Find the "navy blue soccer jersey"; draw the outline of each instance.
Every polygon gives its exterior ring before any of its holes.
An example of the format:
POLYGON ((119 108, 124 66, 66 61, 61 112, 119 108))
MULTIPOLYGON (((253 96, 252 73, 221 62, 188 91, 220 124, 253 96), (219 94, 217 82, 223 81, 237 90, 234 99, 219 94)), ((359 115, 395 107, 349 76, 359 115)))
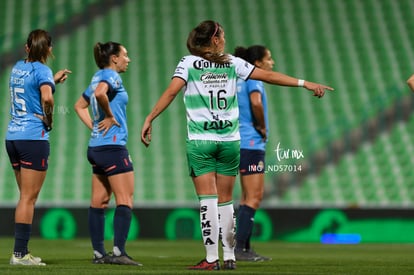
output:
POLYGON ((9 87, 11 103, 10 113, 11 119, 8 126, 8 130, 6 136, 6 140, 48 140, 49 136, 41 119, 34 115, 44 116, 41 101, 40 87, 44 85, 50 85, 54 93, 55 87, 53 74, 50 68, 41 62, 29 62, 22 60, 17 62, 12 69, 9 81, 9 87))
POLYGON ((128 136, 127 121, 126 108, 128 101, 128 95, 123 85, 120 75, 115 71, 111 69, 101 69, 94 74, 90 84, 83 94, 83 96, 90 104, 93 121, 93 128, 88 146, 93 147, 105 145, 126 145, 128 136), (107 83, 109 88, 107 94, 110 107, 115 119, 120 125, 120 127, 113 125, 108 131, 104 137, 103 132, 98 130, 98 123, 104 119, 105 115, 98 103, 95 97, 94 92, 100 82, 104 82, 107 83))

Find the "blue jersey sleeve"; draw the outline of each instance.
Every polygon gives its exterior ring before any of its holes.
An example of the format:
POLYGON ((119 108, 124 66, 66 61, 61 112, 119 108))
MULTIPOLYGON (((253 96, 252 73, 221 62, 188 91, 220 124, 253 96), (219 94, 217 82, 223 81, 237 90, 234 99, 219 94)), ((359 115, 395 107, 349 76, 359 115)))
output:
POLYGON ((35 69, 35 71, 34 72, 38 83, 38 87, 40 87, 44 85, 49 85, 52 89, 53 94, 55 91, 55 86, 53 74, 51 69, 45 65, 40 63, 34 63, 35 69))
POLYGON ((92 89, 91 85, 89 85, 87 89, 83 92, 82 97, 89 103, 90 103, 90 99, 93 93, 94 93, 94 89, 92 89))
POLYGON ((259 92, 259 93, 263 94, 264 91, 263 82, 255 80, 250 80, 246 81, 246 89, 247 93, 249 96, 249 98, 251 94, 255 92, 259 92))

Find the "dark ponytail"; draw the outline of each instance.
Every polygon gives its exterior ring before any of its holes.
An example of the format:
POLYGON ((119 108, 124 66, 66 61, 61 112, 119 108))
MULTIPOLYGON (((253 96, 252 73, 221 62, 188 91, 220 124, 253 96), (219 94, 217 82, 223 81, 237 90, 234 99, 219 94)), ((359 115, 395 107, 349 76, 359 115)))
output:
POLYGON ((219 53, 215 53, 208 50, 211 45, 211 40, 214 36, 218 36, 223 32, 222 28, 220 24, 216 22, 211 20, 207 20, 202 22, 189 33, 187 41, 187 47, 190 53, 193 55, 199 56, 208 60, 216 63, 223 64, 229 62, 229 58, 227 54, 219 53))
POLYGON ((117 56, 120 52, 121 48, 121 44, 116 42, 112 42, 110 41, 108 42, 103 44, 99 42, 95 44, 94 49, 94 55, 95 61, 97 65, 100 69, 102 69, 109 66, 110 64, 110 59, 111 55, 115 55, 117 56))
POLYGON ((235 50, 234 55, 243 59, 249 62, 249 63, 253 64, 257 61, 262 60, 266 53, 267 48, 265 46, 259 45, 255 45, 247 48, 243 47, 236 47, 235 50))
POLYGON ((52 45, 52 39, 49 33, 44 30, 38 29, 30 32, 27 39, 26 44, 28 51, 28 60, 32 62, 34 61, 38 61, 42 63, 46 63, 48 57, 52 55, 50 48, 52 45))

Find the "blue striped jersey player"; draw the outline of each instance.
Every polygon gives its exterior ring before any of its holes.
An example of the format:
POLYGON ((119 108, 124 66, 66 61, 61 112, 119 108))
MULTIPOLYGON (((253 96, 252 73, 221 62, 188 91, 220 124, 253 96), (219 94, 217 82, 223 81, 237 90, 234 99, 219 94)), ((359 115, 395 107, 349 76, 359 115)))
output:
POLYGON ((92 79, 90 84, 83 94, 84 99, 90 103, 93 122, 93 127, 89 144, 92 147, 106 145, 126 145, 128 137, 127 119, 126 108, 128 101, 128 95, 124 87, 119 73, 111 69, 106 68, 96 72, 92 79), (96 86, 101 82, 105 82, 108 86, 108 96, 109 104, 115 119, 119 123, 119 127, 112 127, 103 135, 104 131, 99 130, 99 122, 105 118, 105 114, 95 98, 94 93, 96 86))
POLYGON ((38 116, 44 116, 44 112, 41 101, 41 94, 38 88, 44 85, 49 85, 54 93, 55 87, 54 77, 50 68, 46 65, 38 61, 32 62, 28 62, 25 60, 20 60, 14 66, 11 73, 9 83, 9 87, 11 99, 11 106, 10 111, 11 119, 8 126, 8 130, 6 136, 6 140, 49 140, 49 134, 43 122, 38 116))

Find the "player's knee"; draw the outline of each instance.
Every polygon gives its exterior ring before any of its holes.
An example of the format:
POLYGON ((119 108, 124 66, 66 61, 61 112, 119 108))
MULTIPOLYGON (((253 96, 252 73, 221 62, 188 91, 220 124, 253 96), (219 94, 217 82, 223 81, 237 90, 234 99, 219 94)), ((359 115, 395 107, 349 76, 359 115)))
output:
POLYGON ((92 198, 91 202, 91 206, 95 208, 104 208, 104 209, 108 208, 110 199, 108 198, 103 199, 101 198, 92 198))
POLYGON ((128 206, 128 207, 132 208, 133 204, 133 200, 132 196, 117 196, 116 199, 116 204, 117 206, 122 205, 128 206))
POLYGON ((263 198, 263 192, 257 192, 253 195, 255 196, 250 196, 250 197, 246 199, 246 204, 255 209, 258 209, 260 205, 263 198))

